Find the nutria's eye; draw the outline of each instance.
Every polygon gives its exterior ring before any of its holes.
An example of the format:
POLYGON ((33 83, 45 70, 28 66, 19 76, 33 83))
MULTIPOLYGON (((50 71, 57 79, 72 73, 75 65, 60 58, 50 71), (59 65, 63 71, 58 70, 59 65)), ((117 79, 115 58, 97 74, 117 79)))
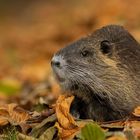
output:
POLYGON ((83 57, 87 57, 89 55, 89 51, 87 50, 85 50, 81 52, 81 56, 83 57))
POLYGON ((105 40, 101 42, 101 49, 100 47, 101 51, 105 54, 108 54, 109 53, 111 49, 111 45, 109 41, 105 40))

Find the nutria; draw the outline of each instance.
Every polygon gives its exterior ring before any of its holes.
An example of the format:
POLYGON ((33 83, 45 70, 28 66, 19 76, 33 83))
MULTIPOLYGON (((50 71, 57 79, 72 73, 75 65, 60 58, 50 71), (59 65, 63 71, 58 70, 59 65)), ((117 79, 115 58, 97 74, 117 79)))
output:
POLYGON ((54 73, 62 88, 66 91, 70 91, 70 93, 76 97, 72 104, 71 109, 71 113, 75 116, 80 118, 84 118, 91 119, 98 121, 107 121, 116 120, 128 117, 136 106, 140 105, 140 92, 139 88, 140 84, 140 47, 139 43, 135 40, 131 34, 121 26, 115 25, 109 25, 97 30, 92 34, 77 41, 60 50, 60 51, 55 54, 52 60, 52 66, 54 73))

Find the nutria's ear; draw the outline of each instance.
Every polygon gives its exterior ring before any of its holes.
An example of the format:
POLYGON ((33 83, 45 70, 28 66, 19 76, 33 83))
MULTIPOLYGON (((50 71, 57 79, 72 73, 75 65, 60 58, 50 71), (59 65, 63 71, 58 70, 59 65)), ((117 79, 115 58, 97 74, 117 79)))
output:
POLYGON ((100 48, 103 54, 110 54, 112 52, 112 48, 111 43, 107 40, 103 40, 105 41, 101 41, 100 48))

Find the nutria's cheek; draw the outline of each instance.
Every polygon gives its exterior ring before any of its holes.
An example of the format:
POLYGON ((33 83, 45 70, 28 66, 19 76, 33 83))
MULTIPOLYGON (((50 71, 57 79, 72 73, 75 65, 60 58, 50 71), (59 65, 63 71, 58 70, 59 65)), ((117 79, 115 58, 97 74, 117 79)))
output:
POLYGON ((53 69, 54 76, 57 81, 61 83, 65 81, 65 75, 63 71, 63 70, 58 69, 54 68, 53 69))

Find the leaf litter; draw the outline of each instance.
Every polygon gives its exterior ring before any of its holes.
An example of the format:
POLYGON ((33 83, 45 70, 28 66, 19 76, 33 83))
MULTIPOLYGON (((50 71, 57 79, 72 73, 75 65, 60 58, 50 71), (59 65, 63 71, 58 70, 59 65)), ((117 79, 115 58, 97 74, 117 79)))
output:
POLYGON ((27 99, 28 101, 23 106, 22 102, 25 98, 15 96, 16 99, 18 99, 17 103, 9 103, 0 105, 0 137, 4 139, 8 136, 8 131, 11 131, 13 126, 16 131, 14 136, 18 140, 18 139, 23 140, 69 140, 75 139, 84 140, 106 140, 104 139, 111 140, 138 140, 140 137, 140 107, 137 107, 132 114, 133 117, 126 120, 121 120, 110 122, 95 122, 91 120, 82 120, 74 118, 70 113, 70 106, 75 96, 68 96, 60 95, 56 97, 53 93, 50 98, 50 94, 57 89, 46 88, 42 86, 42 90, 30 90, 27 92, 34 92, 35 94, 30 96, 31 100, 27 99), (33 107, 31 111, 26 106, 30 103, 33 107), (46 100, 47 96, 49 98, 46 100), (5 134, 5 129, 7 133, 5 134))

